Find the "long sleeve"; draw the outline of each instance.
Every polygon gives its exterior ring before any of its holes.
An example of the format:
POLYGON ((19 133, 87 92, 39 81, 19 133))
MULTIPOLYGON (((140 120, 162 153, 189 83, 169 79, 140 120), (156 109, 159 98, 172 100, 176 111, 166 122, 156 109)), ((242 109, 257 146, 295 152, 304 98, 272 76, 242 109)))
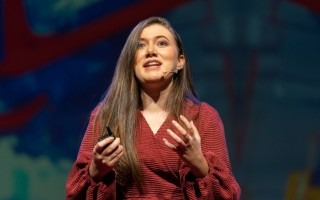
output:
POLYGON ((181 185, 185 199, 210 199, 236 200, 240 199, 240 188, 233 175, 232 172, 230 163, 225 139, 223 123, 222 122, 217 111, 206 103, 201 103, 200 106, 199 116, 197 122, 197 127, 201 137, 201 147, 210 170, 208 175, 203 178, 195 178, 186 164, 182 164, 179 172, 181 185))
POLYGON ((66 199, 70 200, 73 199, 79 200, 84 199, 88 200, 99 199, 116 199, 116 189, 115 172, 113 171, 106 176, 102 181, 96 182, 90 177, 89 172, 89 166, 91 162, 92 158, 92 153, 98 133, 93 130, 94 118, 98 108, 96 108, 91 114, 88 126, 81 144, 77 159, 73 165, 66 184, 66 199))

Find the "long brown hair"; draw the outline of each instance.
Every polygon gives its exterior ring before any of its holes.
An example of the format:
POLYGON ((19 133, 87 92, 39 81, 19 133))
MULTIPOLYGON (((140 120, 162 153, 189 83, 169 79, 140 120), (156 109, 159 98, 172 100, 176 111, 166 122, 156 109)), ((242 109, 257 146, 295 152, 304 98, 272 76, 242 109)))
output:
POLYGON ((125 153, 115 167, 117 174, 117 182, 123 185, 127 183, 128 179, 135 180, 139 185, 143 177, 139 165, 135 145, 135 138, 137 122, 136 111, 142 106, 141 93, 139 85, 134 73, 135 57, 136 52, 140 35, 144 28, 153 24, 159 24, 167 28, 173 35, 175 39, 179 55, 184 55, 185 59, 185 64, 184 68, 174 75, 174 80, 166 106, 171 115, 176 117, 182 114, 182 106, 176 106, 179 105, 183 105, 186 100, 189 99, 196 100, 196 95, 193 87, 191 75, 188 62, 185 53, 180 37, 166 19, 159 17, 150 17, 136 25, 129 35, 118 59, 112 81, 101 103, 95 120, 99 128, 101 133, 105 132, 106 125, 112 128, 116 137, 120 137, 123 147, 124 145, 125 153))

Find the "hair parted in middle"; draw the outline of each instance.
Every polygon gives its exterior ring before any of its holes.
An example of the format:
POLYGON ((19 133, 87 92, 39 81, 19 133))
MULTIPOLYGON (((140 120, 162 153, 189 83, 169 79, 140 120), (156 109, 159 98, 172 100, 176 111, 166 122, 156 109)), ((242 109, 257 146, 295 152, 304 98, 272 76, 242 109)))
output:
POLYGON ((138 48, 140 36, 143 29, 151 25, 158 24, 163 26, 169 30, 173 35, 177 46, 178 56, 184 55, 185 63, 183 69, 179 70, 177 74, 174 74, 172 87, 169 93, 169 97, 166 103, 166 108, 170 115, 177 117, 182 114, 183 105, 187 99, 198 102, 195 91, 193 86, 191 74, 187 58, 180 37, 167 20, 161 17, 151 17, 142 21, 135 26, 129 35, 121 52, 115 68, 114 76, 109 87, 100 103, 98 111, 95 120, 95 126, 102 134, 107 126, 111 127, 116 137, 120 137, 121 143, 124 147, 124 154, 116 165, 115 168, 117 172, 117 181, 120 185, 127 183, 127 179, 130 178, 140 183, 143 177, 138 162, 135 145, 135 135, 137 124, 137 120, 136 111, 142 108, 141 91, 138 80, 135 75, 134 69, 136 53, 138 48))

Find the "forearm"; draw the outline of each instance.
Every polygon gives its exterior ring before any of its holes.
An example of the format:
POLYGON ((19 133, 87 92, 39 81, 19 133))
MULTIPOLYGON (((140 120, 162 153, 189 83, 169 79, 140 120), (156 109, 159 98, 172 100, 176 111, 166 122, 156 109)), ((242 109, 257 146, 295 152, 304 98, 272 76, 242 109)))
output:
POLYGON ((181 181, 180 179, 182 189, 186 195, 185 199, 229 199, 236 200, 240 199, 240 188, 232 174, 227 166, 213 154, 209 153, 205 155, 209 168, 209 173, 205 177, 201 178, 197 178, 193 173, 189 167, 185 165, 181 168, 180 173, 181 181))
POLYGON ((79 200, 84 199, 88 200, 99 199, 116 199, 116 189, 115 172, 111 173, 100 180, 93 180, 89 173, 89 166, 93 157, 92 152, 97 140, 96 138, 101 133, 97 132, 94 132, 93 125, 94 127, 94 118, 97 108, 92 112, 90 119, 87 129, 81 144, 77 159, 73 165, 66 183, 66 199, 72 199, 79 200))
POLYGON ((116 188, 115 173, 111 172, 105 177, 99 181, 93 180, 89 174, 89 164, 80 163, 75 163, 68 178, 66 186, 66 199, 84 199, 88 200, 99 199, 116 199, 116 188))
POLYGON ((194 166, 191 166, 189 165, 190 170, 193 175, 198 178, 202 178, 208 175, 208 174, 210 170, 209 171, 209 166, 204 156, 201 154, 197 160, 197 161, 194 162, 194 166))

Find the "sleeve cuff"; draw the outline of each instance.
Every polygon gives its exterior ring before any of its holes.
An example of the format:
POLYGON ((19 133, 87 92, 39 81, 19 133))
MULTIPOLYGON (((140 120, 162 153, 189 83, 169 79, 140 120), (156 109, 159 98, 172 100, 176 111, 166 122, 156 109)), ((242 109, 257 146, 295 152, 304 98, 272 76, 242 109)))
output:
POLYGON ((190 184, 198 183, 199 184, 209 182, 207 181, 213 178, 213 174, 215 173, 216 157, 213 152, 207 152, 209 153, 205 153, 204 156, 208 164, 209 169, 209 173, 204 177, 200 178, 195 177, 191 171, 190 168, 184 165, 182 169, 179 172, 181 178, 180 179, 181 183, 190 184))
POLYGON ((97 187, 101 188, 101 187, 105 189, 112 187, 115 183, 115 178, 116 174, 114 170, 113 170, 102 179, 98 181, 96 181, 90 176, 89 171, 89 164, 84 168, 82 169, 82 173, 84 173, 85 181, 90 187, 97 187))

